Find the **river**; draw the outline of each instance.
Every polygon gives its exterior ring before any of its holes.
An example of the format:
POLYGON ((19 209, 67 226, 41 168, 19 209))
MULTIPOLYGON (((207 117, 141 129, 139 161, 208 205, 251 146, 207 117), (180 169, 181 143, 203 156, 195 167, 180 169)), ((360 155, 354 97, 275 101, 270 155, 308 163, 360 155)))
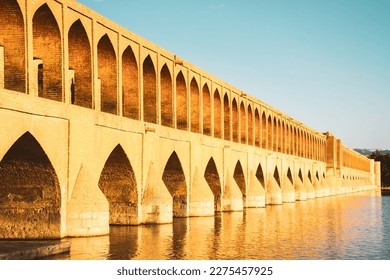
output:
POLYGON ((111 226, 109 235, 100 237, 72 238, 70 253, 52 257, 56 259, 96 260, 101 259, 135 259, 148 260, 152 259, 177 260, 186 259, 192 260, 199 259, 203 260, 214 259, 222 260, 229 259, 278 259, 310 260, 329 259, 344 260, 348 259, 379 260, 390 260, 390 196, 381 196, 380 192, 368 191, 366 192, 327 197, 293 203, 254 209, 247 209, 242 212, 225 212, 212 217, 176 218, 172 224, 131 226, 111 226))

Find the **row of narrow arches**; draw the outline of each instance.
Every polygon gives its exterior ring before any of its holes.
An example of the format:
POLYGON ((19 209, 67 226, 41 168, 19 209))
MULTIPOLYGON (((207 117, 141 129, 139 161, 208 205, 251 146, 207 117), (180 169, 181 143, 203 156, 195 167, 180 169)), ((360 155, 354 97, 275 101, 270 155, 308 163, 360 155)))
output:
MULTIPOLYGON (((30 132, 26 132, 10 148, 0 162, 0 215, 3 225, 11 224, 20 228, 27 234, 31 231, 38 231, 44 238, 59 236, 61 224, 61 190, 56 172, 43 148, 30 132)), ((139 204, 139 191, 135 174, 129 159, 119 143, 109 155, 100 174, 98 185, 109 202, 110 216, 110 224, 129 224, 138 222, 139 204)), ((186 177, 178 154, 174 150, 166 162, 161 178, 173 199, 172 209, 174 217, 181 217, 187 210, 189 195, 186 177)), ((214 211, 222 211, 222 198, 224 187, 215 161, 211 156, 202 174, 214 196, 214 211)), ((281 174, 277 165, 271 174, 277 183, 278 187, 282 188, 281 181, 286 178, 290 181, 291 185, 295 185, 295 180, 309 180, 311 184, 326 179, 325 173, 308 170, 306 175, 299 169, 296 179, 290 167, 285 175, 281 174)), ((241 162, 238 160, 234 168, 233 177, 242 194, 243 200, 247 194, 248 184, 241 162)), ((266 176, 260 163, 256 170, 255 176, 263 189, 267 191, 266 176)), ((357 174, 344 174, 342 179, 355 181, 367 179, 365 175, 357 174)), ((3 233, 4 227, 0 227, 0 237, 3 233)))
MULTIPOLYGON (((75 105, 93 109, 99 109, 103 112, 120 115, 129 118, 202 134, 225 140, 232 141, 278 152, 324 161, 326 147, 325 138, 291 120, 277 114, 270 109, 229 90, 224 93, 222 87, 216 87, 207 80, 202 82, 195 76, 190 76, 182 67, 175 75, 166 62, 159 72, 151 55, 147 55, 140 64, 137 60, 137 55, 129 44, 119 57, 108 34, 104 34, 97 41, 97 61, 93 60, 91 40, 81 20, 74 21, 67 32, 68 46, 62 46, 61 32, 56 19, 48 5, 44 4, 36 10, 32 19, 33 41, 33 54, 37 75, 37 95, 52 100, 70 102, 75 105), (62 58, 63 48, 67 48, 69 54, 67 64, 74 75, 70 85, 70 100, 65 100, 63 87, 62 58), (93 70, 96 62, 98 85, 93 82, 93 70), (100 105, 95 105, 96 95, 96 88, 100 90, 100 105)), ((13 32, 6 32, 7 28, 0 30, 0 45, 4 45, 5 88, 26 93, 26 76, 25 25, 23 16, 16 0, 0 0, 2 8, 0 12, 0 25, 12 28, 13 32)))

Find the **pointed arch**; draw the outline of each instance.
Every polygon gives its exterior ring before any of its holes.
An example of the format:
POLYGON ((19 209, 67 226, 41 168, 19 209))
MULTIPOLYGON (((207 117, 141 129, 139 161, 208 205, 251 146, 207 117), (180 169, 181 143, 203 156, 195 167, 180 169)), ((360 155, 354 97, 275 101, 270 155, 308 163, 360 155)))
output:
POLYGON ((166 164, 163 172, 162 179, 168 190, 173 198, 173 217, 186 217, 188 213, 187 200, 187 187, 185 175, 180 161, 176 152, 174 151, 171 155, 166 164))
POLYGON ((253 122, 253 114, 252 107, 249 103, 247 110, 248 114, 247 120, 248 118, 248 130, 247 128, 248 134, 248 145, 254 145, 254 140, 253 133, 254 135, 253 122))
POLYGON ((273 123, 271 117, 271 115, 268 116, 267 129, 267 148, 268 150, 272 150, 273 148, 273 123))
POLYGON ((240 107, 240 142, 246 144, 247 140, 247 124, 246 119, 247 121, 246 110, 244 104, 244 102, 241 102, 240 107))
POLYGON ((281 146, 281 151, 282 153, 286 153, 286 143, 287 139, 286 134, 286 128, 284 120, 283 120, 281 124, 281 137, 280 135, 281 141, 280 140, 281 146))
POLYGON ((233 172, 233 177, 235 180, 241 191, 244 197, 246 194, 246 184, 244 172, 241 164, 240 161, 238 161, 235 167, 234 174, 233 172))
POLYGON ((282 131, 281 122, 279 118, 277 121, 277 150, 278 152, 282 152, 282 131))
POLYGON ((275 179, 278 184, 279 187, 281 187, 281 182, 278 168, 276 165, 274 172, 273 176, 274 176, 275 179))
POLYGON ((42 60, 42 80, 38 79, 38 96, 58 101, 63 101, 62 88, 62 55, 61 32, 54 16, 47 4, 43 4, 35 13, 33 17, 33 54, 34 58, 42 60))
POLYGON ((110 224, 137 224, 138 218, 138 194, 136 178, 133 169, 127 156, 121 145, 118 144, 111 153, 107 159, 104 166, 99 179, 98 185, 101 190, 109 202, 110 224))
POLYGON ((24 22, 23 15, 19 6, 16 0, 0 0, 0 27, 1 25, 0 34, 0 46, 4 46, 4 87, 7 89, 25 93, 26 91, 26 72, 25 59, 26 53, 25 49, 24 22), (7 31, 12 30, 12 33, 7 31))
POLYGON ((191 105, 191 131, 194 132, 200 133, 200 124, 199 126, 200 120, 200 95, 199 88, 197 82, 195 78, 194 77, 191 81, 190 85, 191 105))
POLYGON ((224 135, 224 139, 227 140, 231 140, 230 129, 230 107, 229 98, 227 94, 228 93, 225 93, 224 98, 224 135))
POLYGON ((274 151, 278 151, 278 128, 277 121, 275 117, 273 117, 273 143, 272 150, 274 151))
POLYGON ((213 105, 214 111, 214 137, 217 138, 222 138, 222 104, 220 95, 218 89, 216 89, 214 93, 214 107, 213 105))
POLYGON ((237 102, 235 98, 233 98, 232 105, 232 125, 233 141, 235 142, 239 142, 239 123, 238 110, 238 106, 237 102))
POLYGON ((173 121, 173 93, 172 80, 170 72, 166 64, 165 63, 160 72, 161 99, 161 124, 165 126, 172 127, 173 127, 174 122, 173 121))
POLYGON ((188 116, 187 95, 187 88, 185 79, 183 74, 180 70, 176 78, 176 114, 177 128, 181 130, 187 130, 188 128, 188 116))
POLYGON ((266 185, 265 182, 265 178, 262 166, 260 165, 262 164, 259 164, 257 169, 256 172, 256 177, 259 181, 263 187, 264 189, 266 185))
POLYGON ((123 111, 123 116, 133 119, 138 120, 140 119, 139 84, 138 64, 131 46, 128 46, 125 50, 122 55, 122 85, 123 103, 122 107, 123 111))
POLYGON ((150 56, 148 55, 145 59, 143 63, 143 106, 144 114, 143 112, 144 122, 157 123, 157 90, 156 73, 154 65, 150 56))
POLYGON ((313 183, 312 174, 311 176, 311 172, 309 169, 308 174, 308 179, 309 179, 311 183, 313 183))
POLYGON ((206 83, 203 87, 202 91, 203 101, 203 134, 206 135, 211 136, 211 100, 209 87, 206 83))
POLYGON ((0 203, 2 207, 0 209, 0 238, 17 238, 26 239, 49 238, 61 238, 61 191, 59 181, 56 173, 48 157, 43 149, 36 139, 27 131, 13 144, 0 162, 0 203))
POLYGON ((214 195, 214 207, 215 211, 221 211, 221 200, 222 190, 221 183, 217 168, 214 160, 212 156, 207 165, 205 170, 204 177, 214 195))
POLYGON ((106 113, 117 114, 118 112, 117 79, 117 67, 116 54, 113 46, 110 39, 106 33, 104 36, 102 36, 98 43, 97 49, 98 53, 98 76, 100 80, 101 90, 100 89, 101 101, 101 111, 106 113))
POLYGON ((301 180, 303 182, 304 181, 303 178, 302 171, 303 170, 299 169, 298 176, 301 180))
POLYGON ((71 97, 71 103, 80 106, 88 108, 92 108, 92 71, 91 52, 91 48, 87 33, 83 25, 80 20, 76 20, 69 29, 68 36, 69 64, 70 69, 74 70, 75 79, 74 84, 74 90, 71 97))
POLYGON ((254 123, 255 131, 255 146, 257 147, 261 147, 261 124, 259 112, 258 108, 256 108, 255 111, 255 125, 254 123))
POLYGON ((263 149, 267 149, 267 120, 265 112, 263 112, 261 118, 261 146, 263 149))
POLYGON ((288 178, 292 185, 294 185, 294 182, 291 170, 289 167, 287 173, 287 178, 288 178))

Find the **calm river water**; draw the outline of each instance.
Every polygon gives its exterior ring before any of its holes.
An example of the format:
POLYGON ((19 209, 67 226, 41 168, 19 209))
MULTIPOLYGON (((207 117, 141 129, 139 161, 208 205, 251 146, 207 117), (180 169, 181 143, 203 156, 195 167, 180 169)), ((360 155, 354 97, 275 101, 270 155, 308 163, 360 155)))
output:
POLYGON ((254 259, 384 259, 390 259, 390 196, 380 196, 380 192, 369 191, 367 192, 350 194, 329 197, 257 209, 248 209, 243 212, 222 213, 214 217, 184 218, 174 219, 174 224, 141 226, 111 226, 109 236, 71 239, 71 254, 57 255, 55 259, 141 259, 145 260, 154 259, 254 259))

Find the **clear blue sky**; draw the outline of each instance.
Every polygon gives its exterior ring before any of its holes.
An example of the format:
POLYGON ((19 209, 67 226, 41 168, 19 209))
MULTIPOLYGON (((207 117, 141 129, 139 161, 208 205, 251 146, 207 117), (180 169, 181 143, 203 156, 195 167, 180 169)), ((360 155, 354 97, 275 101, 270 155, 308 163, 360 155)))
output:
POLYGON ((390 148, 390 0, 195 0, 77 0, 85 5, 139 35, 196 65, 217 77, 254 96, 300 121, 321 132, 330 131, 350 148, 390 148))

